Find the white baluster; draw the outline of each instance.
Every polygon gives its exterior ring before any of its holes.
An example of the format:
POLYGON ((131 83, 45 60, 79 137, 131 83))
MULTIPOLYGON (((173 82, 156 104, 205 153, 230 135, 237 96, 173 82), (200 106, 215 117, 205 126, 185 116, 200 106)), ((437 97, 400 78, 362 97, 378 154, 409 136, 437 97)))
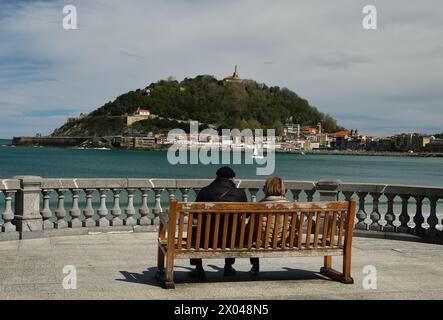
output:
POLYGON ((111 210, 111 214, 113 217, 110 224, 113 226, 122 226, 123 222, 120 217, 122 210, 121 212, 120 203, 120 195, 121 189, 112 189, 113 195, 113 207, 111 210))
POLYGON ((97 222, 97 226, 102 227, 107 227, 110 225, 110 221, 106 218, 109 212, 106 206, 106 194, 108 190, 106 189, 99 189, 100 197, 100 206, 97 212, 99 219, 97 222))
POLYGON ((142 202, 141 207, 139 210, 140 217, 138 220, 138 225, 144 226, 149 225, 151 224, 151 220, 148 216, 150 215, 150 210, 148 206, 148 197, 149 189, 146 189, 142 188, 141 190, 142 198, 142 202))
POLYGON ((96 226, 96 222, 94 220, 94 210, 92 204, 92 200, 94 191, 96 191, 93 189, 85 189, 86 197, 86 205, 84 211, 83 209, 83 214, 85 218, 83 222, 83 227, 92 227, 96 226))
POLYGON ((53 190, 45 189, 43 191, 42 189, 43 201, 43 208, 41 212, 41 213, 43 220, 43 229, 45 230, 49 230, 54 228, 54 224, 51 220, 52 216, 52 212, 50 208, 50 196, 53 190))
POLYGON ((5 210, 2 215, 3 221, 4 219, 4 223, 0 229, 4 232, 12 232, 16 231, 16 226, 12 224, 12 220, 14 219, 14 213, 12 209, 12 195, 16 192, 14 191, 6 190, 8 191, 4 191, 5 199, 5 210))
MULTIPOLYGON (((443 231, 443 226, 442 222, 443 218, 443 213, 439 212, 436 209, 436 215, 438 223, 437 224, 435 228, 439 231, 443 231)), ((437 202, 438 204, 438 199, 437 202)))
POLYGON ((430 211, 423 211, 423 205, 422 207, 421 212, 423 219, 423 223, 422 221, 421 228, 426 232, 430 227, 429 220, 428 222, 430 215, 430 211))
POLYGON ((182 194, 182 201, 184 202, 188 202, 188 198, 189 190, 191 189, 187 188, 180 188, 180 190, 182 194))
POLYGON ((78 228, 82 226, 82 223, 80 219, 81 212, 79 208, 79 194, 81 190, 77 189, 73 189, 71 190, 72 196, 72 207, 70 211, 71 221, 68 222, 69 227, 74 228, 78 228))
POLYGON ((169 199, 170 201, 175 199, 176 198, 175 194, 176 190, 175 188, 167 188, 167 191, 169 195, 169 199))
POLYGON ((136 225, 137 222, 133 216, 135 215, 134 200, 134 189, 129 189, 127 190, 128 198, 128 205, 126 209, 125 210, 126 218, 124 221, 125 225, 129 226, 133 226, 136 225))
POLYGON ((65 194, 67 190, 63 189, 58 189, 56 190, 58 197, 58 206, 56 210, 55 209, 55 214, 57 219, 55 223, 54 222, 54 227, 57 229, 63 229, 68 227, 68 224, 65 218, 67 213, 66 212, 64 204, 65 194))
POLYGON ((251 195, 251 198, 252 202, 257 202, 257 196, 256 196, 259 190, 258 188, 249 188, 249 191, 251 195))

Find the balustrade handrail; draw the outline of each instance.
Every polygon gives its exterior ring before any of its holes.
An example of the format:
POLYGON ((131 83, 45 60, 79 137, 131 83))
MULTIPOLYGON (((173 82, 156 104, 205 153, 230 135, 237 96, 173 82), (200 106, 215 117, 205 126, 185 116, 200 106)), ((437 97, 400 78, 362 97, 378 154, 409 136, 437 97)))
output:
MULTIPOLYGON (((18 176, 10 179, 0 179, 0 217, 0 240, 4 238, 9 239, 14 233, 21 237, 30 232, 49 232, 54 229, 105 228, 130 228, 142 226, 155 226, 158 221, 158 215, 164 210, 162 206, 169 199, 175 198, 179 192, 182 201, 189 201, 192 190, 196 194, 203 187, 209 184, 213 179, 164 179, 154 178, 150 179, 130 178, 45 178, 30 176, 18 176), (113 206, 108 206, 111 199, 113 206)), ((357 199, 359 205, 354 228, 363 232, 375 231, 386 233, 406 233, 421 237, 442 237, 443 229, 441 207, 439 200, 443 200, 443 188, 428 186, 344 182, 336 180, 304 181, 286 180, 285 186, 294 201, 305 200, 309 201, 320 200, 333 201, 341 197, 347 200, 357 199), (380 209, 386 203, 386 209, 380 209), (387 201, 381 201, 383 196, 387 201)), ((257 195, 263 187, 264 179, 235 179, 238 187, 247 190, 251 201, 257 201, 257 195)))

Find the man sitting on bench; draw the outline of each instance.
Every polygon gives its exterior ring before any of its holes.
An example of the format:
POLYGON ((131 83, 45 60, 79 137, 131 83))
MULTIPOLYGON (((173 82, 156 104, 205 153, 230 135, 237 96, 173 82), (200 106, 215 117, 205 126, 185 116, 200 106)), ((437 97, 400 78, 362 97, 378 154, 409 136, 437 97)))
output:
MULTIPOLYGON (((211 184, 201 189, 196 198, 196 202, 248 202, 245 191, 237 188, 233 180, 235 173, 230 167, 223 167, 218 169, 216 173, 217 177, 211 184)), ((202 263, 202 259, 190 259, 190 264, 197 267, 190 274, 190 276, 201 279, 205 279, 205 274, 202 263)), ((224 276, 230 276, 235 274, 235 270, 232 266, 235 262, 235 258, 226 258, 225 261, 224 272, 224 276)), ((223 227, 220 223, 219 230, 219 239, 218 243, 221 243, 222 228, 223 227)), ((213 235, 215 226, 211 222, 210 230, 213 235)), ((205 226, 201 229, 205 231, 205 226)), ((206 224, 204 220, 202 224, 206 224)), ((203 247, 203 240, 201 245, 203 247)), ((237 228, 238 231, 241 228, 237 228)))

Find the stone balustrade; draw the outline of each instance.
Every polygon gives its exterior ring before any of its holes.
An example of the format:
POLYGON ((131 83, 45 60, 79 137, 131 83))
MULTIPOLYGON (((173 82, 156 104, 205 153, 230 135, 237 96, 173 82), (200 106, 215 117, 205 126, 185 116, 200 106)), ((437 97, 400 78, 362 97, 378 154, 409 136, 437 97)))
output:
MULTIPOLYGON (((40 177, 23 176, 10 179, 0 180, 0 221, 0 239, 22 239, 45 236, 53 234, 82 234, 90 232, 127 231, 154 231, 158 222, 158 214, 165 210, 170 199, 176 198, 182 201, 193 201, 201 188, 209 184, 212 180, 198 179, 44 179, 40 177)), ((412 236, 415 240, 438 242, 443 238, 443 203, 443 188, 396 185, 349 183, 322 180, 317 182, 307 181, 285 181, 288 199, 292 201, 327 201, 356 199, 358 206, 355 222, 356 235, 364 236, 393 237, 400 234, 412 236)), ((236 180, 238 187, 246 190, 251 202, 259 201, 262 197, 263 180, 236 180)))

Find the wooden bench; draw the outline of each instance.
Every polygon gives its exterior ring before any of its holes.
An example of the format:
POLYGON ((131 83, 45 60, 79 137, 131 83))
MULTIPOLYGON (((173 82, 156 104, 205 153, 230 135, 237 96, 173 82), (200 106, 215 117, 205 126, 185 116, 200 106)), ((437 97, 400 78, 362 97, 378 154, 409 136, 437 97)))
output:
POLYGON ((320 270, 321 274, 344 283, 354 283, 351 274, 351 256, 355 209, 355 201, 345 202, 273 203, 229 203, 179 202, 171 200, 168 213, 160 214, 160 223, 158 245, 158 275, 165 288, 174 288, 173 272, 175 259, 206 258, 282 257, 324 256, 324 265, 320 270), (332 269, 332 256, 343 256, 343 267, 342 272, 332 269), (186 226, 185 220, 190 221, 186 226))

